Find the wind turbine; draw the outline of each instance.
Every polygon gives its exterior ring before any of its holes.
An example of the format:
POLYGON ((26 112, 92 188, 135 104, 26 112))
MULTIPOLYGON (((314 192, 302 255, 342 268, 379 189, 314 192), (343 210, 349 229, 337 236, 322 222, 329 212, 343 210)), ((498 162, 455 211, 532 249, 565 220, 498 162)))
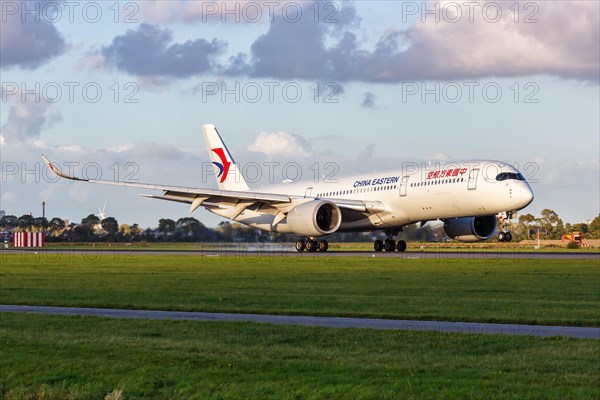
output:
POLYGON ((102 209, 99 208, 99 213, 95 215, 99 217, 101 221, 105 219, 106 217, 105 210, 107 203, 107 201, 106 200, 102 209))

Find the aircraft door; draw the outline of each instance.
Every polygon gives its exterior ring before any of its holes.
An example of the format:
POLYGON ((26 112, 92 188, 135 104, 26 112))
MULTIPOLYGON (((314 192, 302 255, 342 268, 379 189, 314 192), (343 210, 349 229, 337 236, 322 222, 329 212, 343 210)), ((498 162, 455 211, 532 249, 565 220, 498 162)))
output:
POLYGON ((313 188, 314 187, 311 187, 307 188, 305 193, 305 197, 311 197, 312 192, 313 188))
POLYGON ((470 170, 468 181, 468 190, 475 190, 477 187, 477 181, 479 170, 479 168, 474 168, 470 170))
POLYGON ((400 197, 405 197, 407 194, 407 189, 409 176, 404 176, 401 181, 400 186, 400 197))

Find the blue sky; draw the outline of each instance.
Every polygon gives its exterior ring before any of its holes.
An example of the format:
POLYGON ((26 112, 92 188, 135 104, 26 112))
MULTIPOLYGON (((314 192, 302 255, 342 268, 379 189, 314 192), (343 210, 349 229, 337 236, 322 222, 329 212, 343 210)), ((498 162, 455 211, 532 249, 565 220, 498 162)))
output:
MULTIPOLYGON (((0 123, 2 170, 0 208, 12 214, 40 213, 40 202, 46 200, 48 214, 78 221, 108 201, 107 213, 126 223, 155 226, 159 218, 187 216, 187 207, 137 197, 138 191, 54 181, 40 163, 41 152, 62 165, 74 162, 75 171, 109 179, 129 177, 145 182, 215 187, 214 179, 203 171, 209 161, 199 128, 204 123, 215 123, 239 163, 261 165, 263 174, 256 184, 269 184, 267 163, 278 163, 273 181, 280 182, 286 165, 301 165, 304 179, 333 162, 341 175, 375 169, 400 168, 403 161, 436 161, 490 158, 516 163, 530 179, 537 198, 525 211, 537 215, 542 208, 553 208, 568 223, 593 219, 599 213, 599 6, 597 2, 477 2, 469 15, 468 3, 458 2, 227 2, 121 2, 116 23, 113 2, 76 2, 71 12, 63 2, 3 2, 0 51, 2 91, 0 123), (258 8, 264 17, 253 20, 258 8), (99 7, 103 15, 93 21, 99 7)), ((211 227, 219 218, 200 210, 193 215, 211 227)))

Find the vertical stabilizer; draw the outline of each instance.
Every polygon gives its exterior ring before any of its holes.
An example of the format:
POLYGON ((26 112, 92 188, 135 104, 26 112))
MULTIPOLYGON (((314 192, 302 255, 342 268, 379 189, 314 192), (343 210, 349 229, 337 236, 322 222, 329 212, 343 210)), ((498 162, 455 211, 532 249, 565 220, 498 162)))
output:
POLYGON ((214 168, 215 175, 219 189, 224 190, 244 191, 249 189, 236 164, 231 154, 224 143, 215 126, 211 124, 206 124, 202 126, 202 131, 207 144, 210 158, 214 168))

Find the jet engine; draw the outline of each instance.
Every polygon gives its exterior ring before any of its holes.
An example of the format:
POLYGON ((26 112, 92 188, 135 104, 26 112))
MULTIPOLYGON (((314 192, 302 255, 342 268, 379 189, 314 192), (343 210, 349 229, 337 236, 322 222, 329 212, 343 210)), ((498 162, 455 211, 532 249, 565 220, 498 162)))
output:
POLYGON ((341 223, 341 212, 338 206, 330 201, 322 200, 316 200, 303 203, 292 209, 287 215, 287 221, 288 229, 292 232, 309 237, 313 237, 327 235, 335 232, 339 227, 341 223))
POLYGON ((497 218, 494 214, 489 216, 467 217, 450 219, 444 220, 444 231, 448 237, 464 242, 475 242, 489 239, 495 234, 497 226, 497 218))

